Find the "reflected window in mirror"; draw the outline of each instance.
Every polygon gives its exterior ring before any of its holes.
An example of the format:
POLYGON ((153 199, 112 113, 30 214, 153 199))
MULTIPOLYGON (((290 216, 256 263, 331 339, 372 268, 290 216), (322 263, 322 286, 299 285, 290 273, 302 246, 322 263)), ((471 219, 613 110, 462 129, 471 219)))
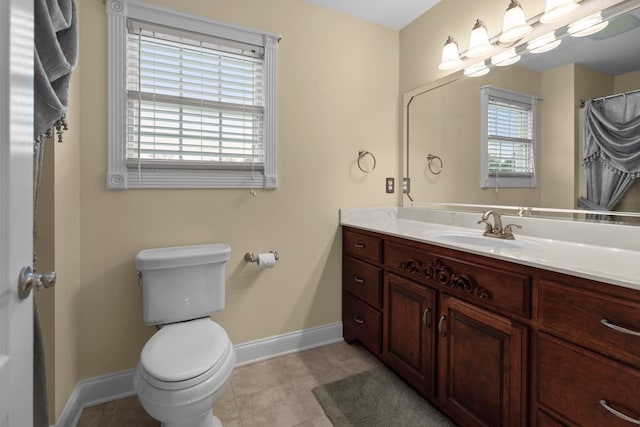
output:
POLYGON ((481 122, 482 126, 481 137, 482 150, 481 163, 481 188, 518 187, 536 187, 535 159, 536 151, 536 111, 537 97, 492 86, 482 86, 481 91, 481 122))

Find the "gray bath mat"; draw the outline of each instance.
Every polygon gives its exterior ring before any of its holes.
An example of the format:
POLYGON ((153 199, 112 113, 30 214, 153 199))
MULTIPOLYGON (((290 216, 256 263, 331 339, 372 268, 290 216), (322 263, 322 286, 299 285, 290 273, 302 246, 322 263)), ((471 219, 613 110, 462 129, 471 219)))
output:
POLYGON ((376 368, 335 382, 319 386, 312 390, 314 395, 335 427, 353 427, 357 426, 370 427, 456 427, 453 423, 390 371, 384 368, 376 368))

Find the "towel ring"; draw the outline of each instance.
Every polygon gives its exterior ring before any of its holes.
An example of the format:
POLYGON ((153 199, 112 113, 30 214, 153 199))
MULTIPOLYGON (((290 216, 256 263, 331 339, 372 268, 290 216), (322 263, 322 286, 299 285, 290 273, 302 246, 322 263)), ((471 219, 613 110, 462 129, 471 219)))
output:
POLYGON ((440 174, 442 170, 443 166, 443 162, 441 158, 437 155, 427 154, 428 168, 431 173, 435 175, 440 174), (433 163, 435 159, 436 160, 439 162, 439 167, 436 163, 435 167, 433 163))
POLYGON ((360 170, 365 173, 369 173, 375 169, 376 165, 376 159, 374 155, 371 152, 363 150, 358 151, 358 156, 357 165, 360 170), (361 162, 367 155, 371 157, 373 161, 373 165, 370 170, 365 170, 367 169, 363 168, 361 162))

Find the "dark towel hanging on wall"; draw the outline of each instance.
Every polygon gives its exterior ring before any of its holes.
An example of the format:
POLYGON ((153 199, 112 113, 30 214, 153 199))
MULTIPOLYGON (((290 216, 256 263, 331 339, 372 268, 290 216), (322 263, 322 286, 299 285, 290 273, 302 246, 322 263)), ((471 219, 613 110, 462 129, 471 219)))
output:
POLYGON ((45 136, 51 136, 54 130, 59 131, 65 127, 65 115, 68 109, 69 91, 69 85, 72 71, 76 64, 78 51, 78 28, 75 4, 73 0, 34 0, 34 41, 35 45, 34 58, 34 138, 38 140, 45 136))

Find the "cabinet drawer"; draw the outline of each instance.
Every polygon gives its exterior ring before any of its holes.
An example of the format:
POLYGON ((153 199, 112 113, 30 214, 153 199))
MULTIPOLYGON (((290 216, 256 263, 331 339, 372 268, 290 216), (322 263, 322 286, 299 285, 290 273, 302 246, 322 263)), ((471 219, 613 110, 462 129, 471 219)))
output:
POLYGON ((552 337, 540 334, 537 340, 537 401, 561 416, 580 426, 622 426, 627 427, 634 424, 622 419, 623 414, 640 422, 640 371, 636 370, 552 337), (615 415, 612 411, 618 411, 620 415, 615 415), (611 408, 606 410, 605 405, 611 408))
POLYGON ((587 347, 633 365, 640 368, 640 304, 611 297, 606 295, 569 287, 565 285, 547 280, 540 280, 539 292, 538 318, 543 328, 579 345, 587 347))
POLYGON ((377 308, 382 308, 382 285, 381 283, 382 269, 350 257, 344 257, 343 264, 343 288, 359 298, 377 308))
POLYGON ((345 328, 349 328, 352 334, 366 346, 377 354, 381 353, 382 323, 382 318, 381 313, 368 306, 346 292, 343 292, 343 323, 345 328))
POLYGON ((497 267, 491 267, 447 256, 442 256, 408 247, 385 242, 384 264, 391 268, 395 269, 433 286, 438 285, 445 287, 449 293, 457 297, 503 311, 529 317, 531 310, 531 279, 529 275, 497 267))
POLYGON ((381 262, 381 258, 382 240, 378 238, 373 237, 347 230, 345 230, 343 237, 343 246, 344 254, 376 262, 381 262))

